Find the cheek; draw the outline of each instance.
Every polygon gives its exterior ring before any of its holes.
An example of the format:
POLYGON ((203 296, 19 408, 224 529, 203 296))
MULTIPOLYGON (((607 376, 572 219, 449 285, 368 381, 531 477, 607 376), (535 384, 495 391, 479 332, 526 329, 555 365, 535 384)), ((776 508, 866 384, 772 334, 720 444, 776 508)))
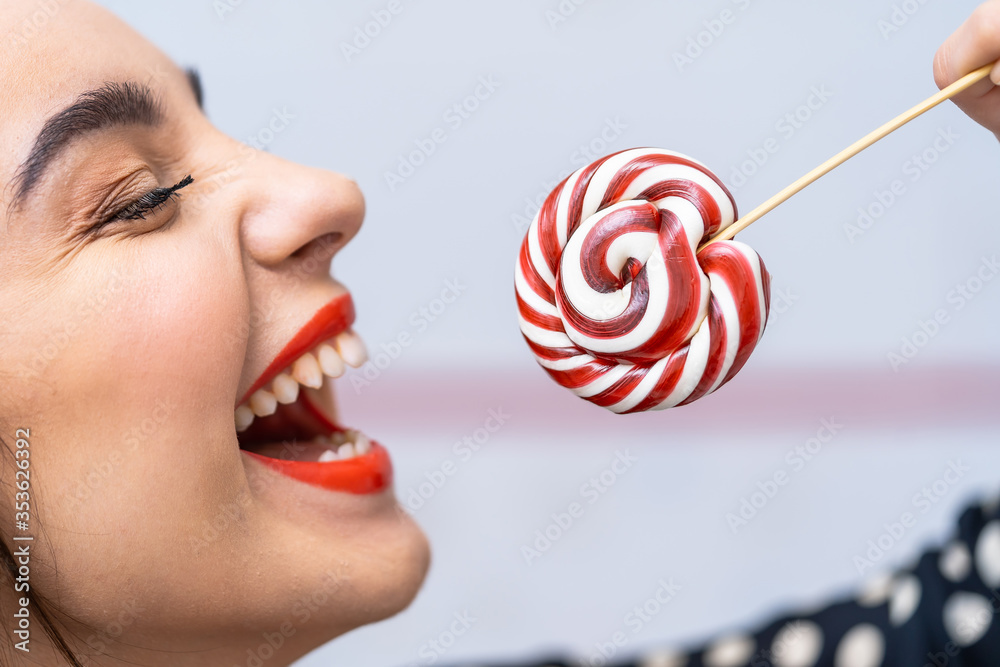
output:
POLYGON ((116 278, 118 287, 101 316, 95 317, 87 335, 81 338, 80 369, 94 380, 92 387, 116 387, 113 393, 124 404, 169 398, 181 405, 194 408, 203 418, 208 415, 224 416, 232 409, 246 346, 247 296, 238 258, 230 257, 208 244, 193 244, 188 248, 173 246, 166 240, 143 250, 142 256, 124 267, 116 278))
MULTIPOLYGON (((124 552, 133 556, 118 564, 120 573, 153 566, 191 531, 180 520, 201 522, 244 491, 245 479, 235 447, 232 412, 245 350, 246 294, 239 257, 209 243, 171 241, 165 234, 163 240, 135 242, 134 251, 98 253, 56 283, 36 310, 40 318, 28 340, 47 341, 52 330, 66 332, 55 353, 38 367, 39 375, 25 382, 27 400, 17 411, 34 434, 32 468, 34 494, 46 500, 39 524, 72 525, 81 514, 89 517, 93 535, 121 535, 116 546, 82 535, 64 538, 57 547, 67 575, 74 571, 85 581, 88 569, 106 567, 93 558, 109 548, 108 557, 118 560, 124 552)), ((156 569, 169 579, 166 568, 156 569)))

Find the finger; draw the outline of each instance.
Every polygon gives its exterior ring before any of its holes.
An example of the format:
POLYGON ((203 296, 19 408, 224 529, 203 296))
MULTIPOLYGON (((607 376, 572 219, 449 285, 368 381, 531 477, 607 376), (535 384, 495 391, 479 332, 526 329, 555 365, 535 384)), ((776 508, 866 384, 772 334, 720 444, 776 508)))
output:
MULTIPOLYGON (((939 87, 944 88, 965 75, 984 65, 1000 61, 1000 0, 990 0, 977 8, 966 22, 961 25, 946 41, 939 50, 935 58, 935 80, 939 87)), ((969 101, 988 95, 995 86, 995 81, 1000 79, 1000 67, 996 67, 991 74, 992 81, 982 81, 956 97, 956 101, 969 101)))

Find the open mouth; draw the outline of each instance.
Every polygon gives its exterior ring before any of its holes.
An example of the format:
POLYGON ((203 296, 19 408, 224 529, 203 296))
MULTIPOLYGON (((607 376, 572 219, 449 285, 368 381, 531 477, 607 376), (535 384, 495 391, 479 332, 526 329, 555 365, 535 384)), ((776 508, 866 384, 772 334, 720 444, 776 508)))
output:
POLYGON ((391 484, 392 467, 386 450, 359 431, 345 428, 335 421, 332 381, 343 375, 347 367, 359 367, 368 360, 363 341, 349 328, 355 314, 349 295, 344 295, 322 308, 291 341, 256 382, 235 410, 234 419, 239 447, 248 455, 272 469, 295 479, 331 490, 360 494, 377 493, 391 484))

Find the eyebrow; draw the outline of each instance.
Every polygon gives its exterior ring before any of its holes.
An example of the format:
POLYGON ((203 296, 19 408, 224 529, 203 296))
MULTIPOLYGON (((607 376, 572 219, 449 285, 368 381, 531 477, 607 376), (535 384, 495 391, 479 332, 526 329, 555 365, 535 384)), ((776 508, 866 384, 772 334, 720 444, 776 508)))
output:
POLYGON ((198 70, 192 67, 185 70, 188 82, 195 97, 198 105, 200 109, 204 110, 204 96, 202 82, 198 70))
MULTIPOLYGON (((26 160, 20 165, 12 182, 15 192, 10 208, 15 210, 23 204, 48 168, 69 144, 87 134, 117 126, 140 125, 155 127, 162 122, 164 115, 161 105, 148 86, 132 82, 109 82, 96 89, 88 91, 79 96, 75 102, 47 120, 40 131, 26 160)), ((185 74, 200 108, 203 101, 202 86, 197 71, 190 68, 185 74)))

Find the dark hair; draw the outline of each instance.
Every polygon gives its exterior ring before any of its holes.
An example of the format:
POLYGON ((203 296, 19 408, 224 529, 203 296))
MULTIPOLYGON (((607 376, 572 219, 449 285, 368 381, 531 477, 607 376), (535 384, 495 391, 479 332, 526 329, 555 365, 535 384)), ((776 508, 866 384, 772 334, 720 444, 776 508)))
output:
MULTIPOLYGON (((57 651, 63 656, 71 667, 84 667, 82 662, 76 657, 60 631, 54 618, 54 608, 45 597, 31 587, 23 594, 29 601, 29 607, 37 619, 44 633, 49 637, 57 651)), ((12 552, 8 544, 7 535, 0 539, 0 565, 5 573, 9 576, 9 582, 13 585, 17 576, 18 569, 12 552)), ((7 442, 0 437, 0 442, 10 455, 12 461, 15 457, 12 450, 7 442)))

